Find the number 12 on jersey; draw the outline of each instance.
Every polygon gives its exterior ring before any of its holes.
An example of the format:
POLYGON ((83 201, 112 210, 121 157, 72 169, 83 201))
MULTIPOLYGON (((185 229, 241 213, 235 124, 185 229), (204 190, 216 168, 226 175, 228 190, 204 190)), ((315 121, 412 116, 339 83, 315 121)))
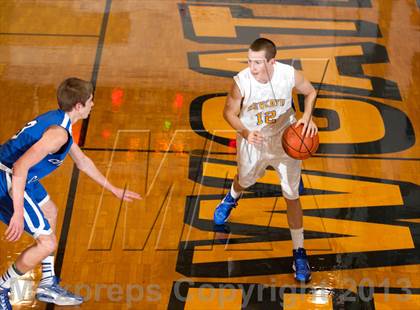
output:
POLYGON ((276 118, 275 120, 276 115, 276 111, 274 109, 273 111, 261 112, 260 111, 257 115, 256 113, 257 121, 257 125, 260 125, 264 123, 267 124, 271 124, 276 122, 276 118))

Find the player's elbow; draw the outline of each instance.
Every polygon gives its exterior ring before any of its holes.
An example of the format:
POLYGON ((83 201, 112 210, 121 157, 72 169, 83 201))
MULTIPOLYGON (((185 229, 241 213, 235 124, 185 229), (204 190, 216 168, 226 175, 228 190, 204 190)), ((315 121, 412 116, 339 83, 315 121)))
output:
POLYGON ((311 85, 312 87, 311 86, 310 96, 314 98, 317 96, 317 92, 315 88, 311 85))
POLYGON ((14 177, 15 176, 22 176, 27 175, 29 168, 30 167, 27 167, 23 161, 19 160, 15 162, 12 167, 14 177))
POLYGON ((230 123, 231 118, 236 116, 236 114, 230 109, 225 108, 223 112, 223 118, 229 123, 230 123))
POLYGON ((227 122, 228 120, 229 116, 228 118, 228 113, 226 109, 224 109, 223 113, 223 117, 227 122))
POLYGON ((311 86, 311 87, 306 90, 301 92, 305 97, 307 99, 314 100, 316 98, 317 94, 316 90, 311 86))

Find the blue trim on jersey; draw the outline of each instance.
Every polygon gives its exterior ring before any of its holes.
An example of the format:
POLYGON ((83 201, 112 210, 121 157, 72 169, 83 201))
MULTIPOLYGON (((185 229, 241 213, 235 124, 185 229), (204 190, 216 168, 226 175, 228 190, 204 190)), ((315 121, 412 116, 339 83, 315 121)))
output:
POLYGON ((56 153, 47 155, 47 156, 29 170, 28 175, 27 182, 31 183, 41 179, 52 172, 61 165, 69 151, 73 142, 70 117, 63 111, 59 109, 47 112, 39 116, 32 121, 28 123, 14 136, 0 147, 0 163, 12 169, 13 164, 33 145, 40 140, 46 130, 53 125, 65 128, 68 133, 69 138, 65 145, 56 153))

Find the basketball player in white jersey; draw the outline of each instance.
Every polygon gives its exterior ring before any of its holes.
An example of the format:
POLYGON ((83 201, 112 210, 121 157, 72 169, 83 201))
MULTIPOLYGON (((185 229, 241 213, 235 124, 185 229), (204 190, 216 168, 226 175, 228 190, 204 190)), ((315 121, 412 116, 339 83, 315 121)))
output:
POLYGON ((248 52, 248 67, 237 74, 227 98, 224 110, 224 118, 237 132, 237 152, 238 172, 234 179, 231 189, 215 210, 214 215, 214 221, 216 225, 223 225, 227 220, 231 211, 237 204, 243 190, 255 184, 258 179, 263 176, 267 167, 272 166, 280 176, 282 192, 287 205, 287 216, 293 244, 295 279, 301 282, 308 282, 311 278, 311 272, 304 247, 303 224, 303 216, 299 196, 299 184, 301 172, 301 161, 289 157, 282 148, 281 137, 283 130, 293 123, 297 126, 303 124, 303 133, 308 136, 314 136, 318 130, 312 119, 312 112, 316 95, 316 91, 308 80, 291 66, 280 63, 275 61, 276 48, 273 42, 264 38, 259 38, 252 43, 248 52), (292 88, 305 96, 303 117, 296 122, 292 103, 292 88))

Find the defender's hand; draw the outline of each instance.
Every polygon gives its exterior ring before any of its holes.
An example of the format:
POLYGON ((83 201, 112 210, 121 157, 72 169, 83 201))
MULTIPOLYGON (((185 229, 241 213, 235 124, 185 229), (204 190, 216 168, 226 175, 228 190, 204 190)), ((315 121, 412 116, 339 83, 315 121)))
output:
POLYGON ((137 193, 132 191, 126 190, 119 188, 117 188, 112 191, 112 192, 118 199, 122 199, 125 201, 132 202, 134 198, 135 199, 138 200, 142 199, 141 195, 137 193))

